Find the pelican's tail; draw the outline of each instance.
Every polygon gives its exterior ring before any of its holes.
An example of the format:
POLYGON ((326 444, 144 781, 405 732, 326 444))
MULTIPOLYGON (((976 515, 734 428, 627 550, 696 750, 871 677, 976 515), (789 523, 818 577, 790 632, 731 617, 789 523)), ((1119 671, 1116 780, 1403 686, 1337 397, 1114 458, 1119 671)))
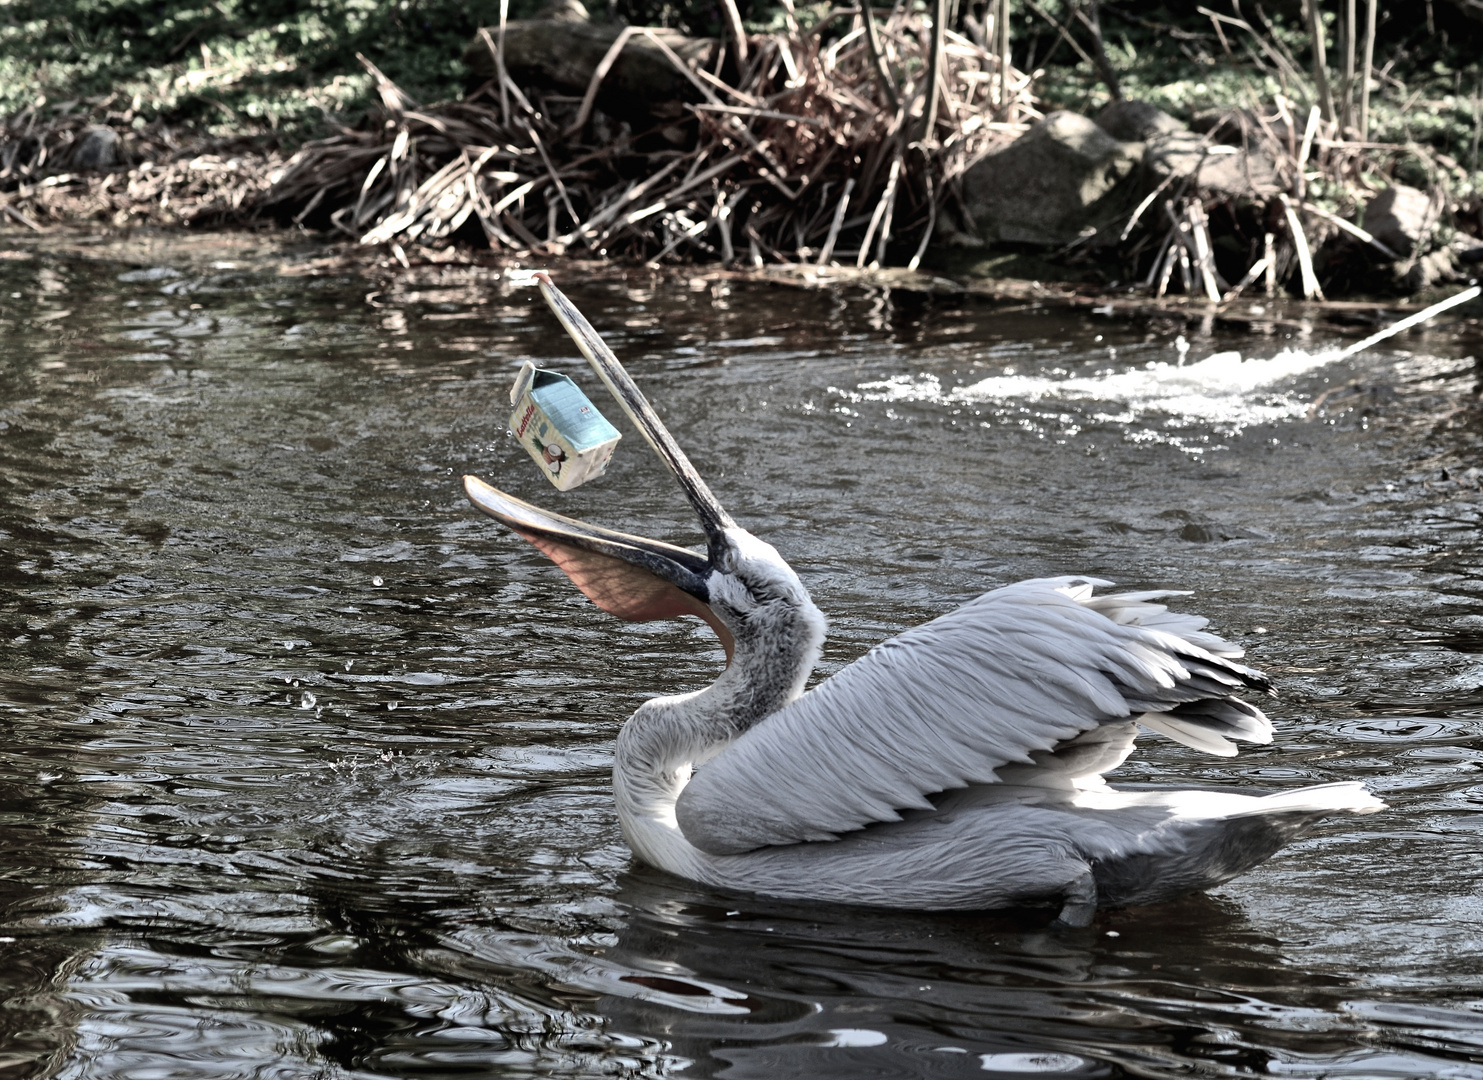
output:
MULTIPOLYGON (((1229 792, 1173 792, 1164 796, 1163 805, 1169 816, 1164 827, 1151 831, 1141 852, 1099 860, 1094 867, 1101 905, 1106 906, 1161 902, 1186 892, 1208 889, 1260 864, 1321 819, 1337 813, 1371 814, 1386 805, 1357 782, 1337 782, 1256 797, 1229 792)), ((1151 792, 1140 809, 1154 807, 1162 800, 1151 792)))
POLYGON ((1387 808, 1386 803, 1368 791, 1361 782, 1348 781, 1318 785, 1270 795, 1255 799, 1249 808, 1237 816, 1266 815, 1292 813, 1323 815, 1342 812, 1369 814, 1387 808))

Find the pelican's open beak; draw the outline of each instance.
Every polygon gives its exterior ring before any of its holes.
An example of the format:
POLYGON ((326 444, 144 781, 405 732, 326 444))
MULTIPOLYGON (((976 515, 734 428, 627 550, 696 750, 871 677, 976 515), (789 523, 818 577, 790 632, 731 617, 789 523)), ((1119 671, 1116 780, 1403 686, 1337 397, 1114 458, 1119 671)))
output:
POLYGON ((729 663, 733 650, 732 636, 709 605, 707 577, 724 544, 724 530, 735 525, 674 440, 624 368, 589 323, 543 272, 535 278, 548 304, 617 401, 677 479, 706 533, 709 558, 673 545, 599 527, 541 509, 498 490, 471 475, 464 478, 465 492, 477 508, 505 524, 552 559, 584 594, 606 612, 634 622, 696 614, 713 627, 725 647, 729 663))

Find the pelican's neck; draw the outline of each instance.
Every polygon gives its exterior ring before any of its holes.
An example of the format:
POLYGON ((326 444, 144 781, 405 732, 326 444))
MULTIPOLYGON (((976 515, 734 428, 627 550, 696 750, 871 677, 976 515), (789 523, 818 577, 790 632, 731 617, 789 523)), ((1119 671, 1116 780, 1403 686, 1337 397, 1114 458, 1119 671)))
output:
POLYGON ((617 740, 614 775, 620 818, 658 818, 672 825, 674 805, 696 765, 701 764, 743 733, 801 695, 824 641, 825 619, 799 584, 799 598, 754 609, 745 619, 730 617, 724 608, 716 608, 736 639, 731 663, 712 685, 695 693, 653 699, 643 704, 624 725, 617 740))

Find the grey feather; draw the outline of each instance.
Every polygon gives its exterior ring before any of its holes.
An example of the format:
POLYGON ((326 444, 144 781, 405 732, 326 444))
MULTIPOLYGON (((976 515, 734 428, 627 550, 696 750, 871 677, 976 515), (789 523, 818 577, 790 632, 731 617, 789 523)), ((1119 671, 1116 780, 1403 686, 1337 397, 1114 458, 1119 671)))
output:
POLYGON ((937 791, 998 782, 1001 768, 1026 763, 1103 725, 1135 718, 1177 740, 1215 755, 1235 752, 1228 739, 1269 742, 1272 728, 1261 711, 1229 696, 1232 690, 1267 687, 1261 675, 1234 662, 1241 650, 1202 630, 1204 619, 1170 614, 1147 593, 1093 597, 1089 578, 1030 580, 992 591, 942 617, 892 639, 745 732, 697 771, 679 798, 675 815, 687 841, 704 851, 723 855, 829 837, 900 818, 900 810, 922 807, 937 791))

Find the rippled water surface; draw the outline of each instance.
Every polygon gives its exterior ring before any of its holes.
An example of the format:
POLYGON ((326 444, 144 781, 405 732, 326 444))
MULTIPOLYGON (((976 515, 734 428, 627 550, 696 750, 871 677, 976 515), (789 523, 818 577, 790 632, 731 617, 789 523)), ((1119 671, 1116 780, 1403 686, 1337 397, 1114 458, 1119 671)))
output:
POLYGON ((286 278, 250 263, 192 257, 138 265, 44 254, 0 261, 0 996, 0 1075, 121 1078, 542 1076, 907 1077, 1070 1075, 1483 1076, 1483 561, 1474 431, 1449 410, 1474 392, 1473 342, 1437 333, 1340 363, 1320 337, 1191 337, 1184 367, 1170 329, 876 290, 803 292, 694 282, 562 282, 617 349, 735 517, 789 557, 832 621, 824 668, 833 671, 885 636, 1017 577, 1084 572, 1137 588, 1177 587, 1277 680, 1277 743, 1219 761, 1153 738, 1114 780, 1275 788, 1363 778, 1393 809, 1328 823, 1259 869, 1209 894, 1154 908, 1102 913, 1090 931, 1055 931, 1041 912, 942 917, 794 906, 708 892, 633 864, 617 830, 607 775, 617 726, 645 696, 702 687, 719 669, 720 650, 697 623, 620 624, 588 606, 541 556, 467 507, 457 477, 470 471, 555 510, 686 544, 698 536, 677 488, 631 431, 605 479, 562 495, 503 431, 509 382, 527 357, 593 382, 533 291, 457 273, 376 292, 351 277, 286 278))

